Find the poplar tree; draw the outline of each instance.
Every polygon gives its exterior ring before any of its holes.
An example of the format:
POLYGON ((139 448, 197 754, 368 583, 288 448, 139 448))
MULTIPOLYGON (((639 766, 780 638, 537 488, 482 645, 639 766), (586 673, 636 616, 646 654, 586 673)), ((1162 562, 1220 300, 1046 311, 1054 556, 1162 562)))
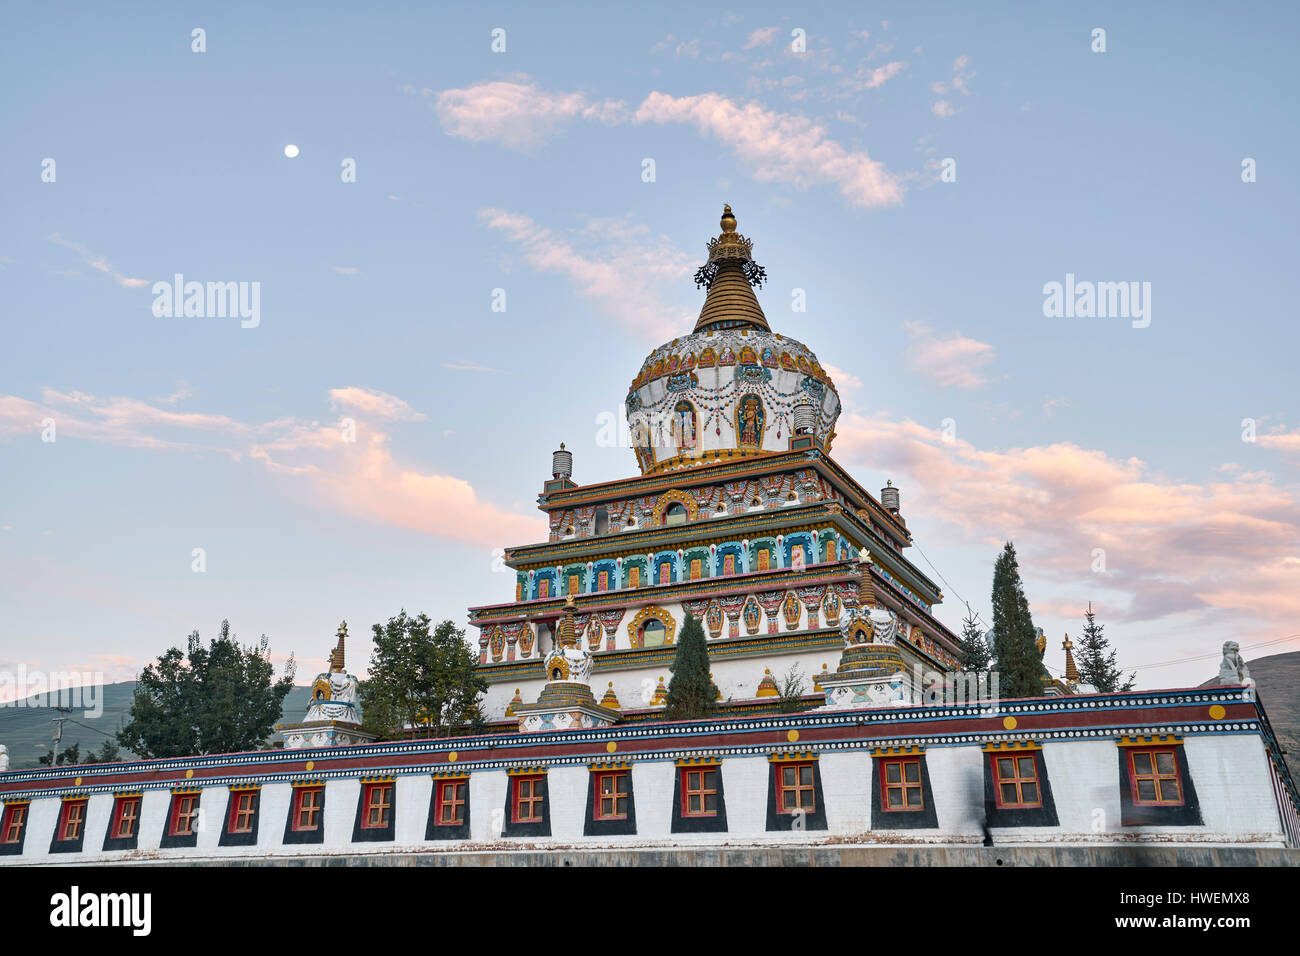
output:
POLYGON ((1077 666, 1081 683, 1092 684, 1100 693, 1131 691, 1135 682, 1135 671, 1125 678, 1117 663, 1117 653, 1103 633, 1104 626, 1096 622, 1090 601, 1085 616, 1085 625, 1078 644, 1077 666))
POLYGON ((995 564, 992 592, 993 627, 1000 695, 1005 698, 1022 698, 1042 695, 1044 691, 1042 679, 1044 672, 1036 641, 1037 633, 1033 624, 1020 576, 1014 544, 1007 541, 995 564))
POLYGON ((671 666, 672 677, 669 683, 664 715, 666 719, 694 719, 708 717, 715 712, 715 688, 711 679, 706 639, 700 620, 688 612, 676 645, 674 660, 671 666))

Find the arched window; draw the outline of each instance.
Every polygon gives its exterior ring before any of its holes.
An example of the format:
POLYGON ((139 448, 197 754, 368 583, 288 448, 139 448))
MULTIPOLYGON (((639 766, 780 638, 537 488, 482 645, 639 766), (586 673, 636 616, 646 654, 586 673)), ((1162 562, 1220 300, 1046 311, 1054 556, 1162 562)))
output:
POLYGON ((594 530, 596 535, 603 535, 609 533, 609 517, 607 509, 603 506, 596 509, 594 517, 594 530))
POLYGON ((686 524, 687 519, 687 511, 684 505, 679 502, 674 502, 668 507, 664 513, 664 524, 670 526, 686 524))
POLYGON ((665 644, 666 630, 662 622, 652 617, 643 624, 641 635, 641 647, 648 647, 661 646, 665 644))

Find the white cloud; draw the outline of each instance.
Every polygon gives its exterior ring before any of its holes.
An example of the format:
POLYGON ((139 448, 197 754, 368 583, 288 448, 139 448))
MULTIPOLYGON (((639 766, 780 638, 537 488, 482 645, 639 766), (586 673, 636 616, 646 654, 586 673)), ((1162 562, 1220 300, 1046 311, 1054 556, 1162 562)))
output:
POLYGON ((558 273, 575 283, 579 292, 596 300, 604 311, 644 342, 659 343, 675 337, 694 317, 688 312, 663 305, 659 293, 665 280, 679 281, 691 275, 696 262, 662 238, 654 240, 645 229, 616 220, 618 230, 626 241, 609 243, 609 220, 596 220, 571 241, 526 216, 491 207, 480 211, 480 217, 489 228, 499 231, 522 249, 526 260, 539 271, 558 273), (580 240, 587 248, 578 248, 580 240))
MULTIPOLYGON (((436 94, 434 108, 445 130, 451 135, 474 141, 495 140, 515 149, 531 149, 543 143, 562 127, 575 119, 594 120, 609 123, 618 122, 626 115, 622 101, 592 101, 584 92, 554 93, 540 89, 533 81, 517 82, 503 80, 486 83, 464 89, 452 89, 436 94)), ((421 91, 422 96, 432 91, 421 91)))
POLYGON ((751 32, 742 49, 750 50, 760 46, 765 46, 773 42, 780 31, 780 27, 772 26, 768 27, 759 28, 751 32))
POLYGON ((397 397, 375 389, 356 386, 331 389, 329 393, 332 406, 353 409, 385 421, 427 421, 427 416, 414 410, 408 403, 397 397))
POLYGON ((140 288, 150 285, 150 280, 144 279, 127 277, 116 271, 104 257, 90 252, 84 244, 66 239, 56 233, 48 237, 50 241, 58 245, 71 249, 77 253, 86 265, 112 278, 119 285, 130 289, 140 288))
POLYGON ((827 128, 804 117, 771 111, 755 103, 741 105, 718 93, 680 97, 653 91, 633 115, 636 122, 685 123, 724 142, 742 162, 751 164, 758 181, 784 181, 802 189, 819 183, 833 183, 851 204, 866 207, 901 204, 904 189, 900 180, 864 151, 849 151, 828 135, 827 128))
MULTIPOLYGON (((725 143, 741 162, 751 165, 757 180, 787 182, 800 189, 819 184, 834 184, 851 205, 863 207, 900 204, 905 190, 902 180, 864 150, 849 150, 831 137, 826 127, 801 115, 775 112, 755 102, 740 104, 717 92, 681 97, 655 91, 650 93, 630 117, 635 123, 686 124, 725 143)), ((583 93, 553 93, 540 90, 530 79, 525 82, 499 81, 434 95, 439 118, 447 134, 475 141, 494 140, 510 148, 527 149, 539 144, 575 118, 616 125, 630 118, 622 101, 594 102, 583 93)), ((881 68, 884 79, 897 72, 892 63, 881 68)))

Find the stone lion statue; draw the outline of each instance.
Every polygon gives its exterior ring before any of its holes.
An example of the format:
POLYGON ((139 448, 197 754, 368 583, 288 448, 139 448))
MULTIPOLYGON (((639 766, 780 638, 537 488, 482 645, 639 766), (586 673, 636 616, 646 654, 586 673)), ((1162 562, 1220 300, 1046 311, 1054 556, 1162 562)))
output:
POLYGON ((1241 656, 1238 642, 1232 641, 1226 641, 1223 646, 1223 658, 1221 663, 1218 682, 1225 685, 1234 684, 1245 684, 1251 682, 1250 674, 1245 661, 1241 656))

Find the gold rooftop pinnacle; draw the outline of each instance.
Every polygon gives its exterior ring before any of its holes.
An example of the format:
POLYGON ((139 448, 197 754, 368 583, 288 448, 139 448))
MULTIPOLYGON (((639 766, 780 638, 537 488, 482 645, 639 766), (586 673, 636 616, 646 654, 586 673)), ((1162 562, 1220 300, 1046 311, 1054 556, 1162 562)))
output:
POLYGON ((711 327, 727 328, 745 326, 770 331, 770 327, 753 291, 753 286, 760 286, 766 278, 764 269, 752 260, 752 241, 736 231, 737 221, 729 205, 725 205, 720 221, 721 234, 708 242, 709 259, 696 273, 695 282, 709 291, 694 330, 698 332, 711 327))
POLYGON ((557 637, 557 645, 564 647, 576 647, 577 641, 574 614, 576 603, 574 596, 570 593, 566 599, 557 637))
POLYGON ((1065 675, 1065 679, 1068 683, 1077 684, 1080 678, 1076 663, 1073 657, 1072 652, 1073 645, 1067 634, 1065 638, 1062 646, 1065 651, 1066 662, 1065 675))
POLYGON ((338 641, 335 648, 329 653, 329 673, 342 673, 345 669, 345 644, 347 633, 347 623, 342 621, 337 632, 338 641))
POLYGON ((873 563, 868 553, 864 549, 860 554, 857 572, 859 576, 859 591, 858 598, 860 607, 869 609, 877 606, 876 598, 870 572, 873 563))

